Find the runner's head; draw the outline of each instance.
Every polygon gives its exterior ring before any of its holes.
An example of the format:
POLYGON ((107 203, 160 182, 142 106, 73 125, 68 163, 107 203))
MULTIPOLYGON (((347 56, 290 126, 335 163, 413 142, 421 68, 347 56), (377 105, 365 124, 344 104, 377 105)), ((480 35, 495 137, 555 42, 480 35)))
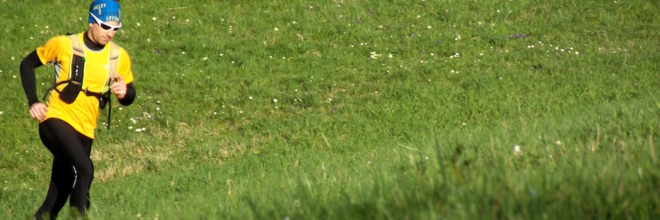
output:
POLYGON ((121 26, 121 19, 120 6, 117 0, 95 0, 90 4, 88 23, 89 21, 89 26, 90 38, 96 43, 102 45, 106 45, 114 36, 116 32, 121 26))

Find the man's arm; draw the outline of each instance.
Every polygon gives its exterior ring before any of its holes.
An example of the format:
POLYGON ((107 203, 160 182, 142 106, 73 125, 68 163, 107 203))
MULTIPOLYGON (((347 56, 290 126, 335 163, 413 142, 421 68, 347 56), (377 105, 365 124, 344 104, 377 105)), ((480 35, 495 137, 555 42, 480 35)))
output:
POLYGON ((36 90, 36 82, 35 69, 43 65, 40 59, 35 50, 23 59, 20 65, 20 73, 23 87, 28 100, 28 106, 31 106, 35 103, 39 101, 36 90))
POLYGON ((136 95, 136 91, 132 84, 133 83, 129 83, 127 84, 126 85, 126 93, 123 98, 124 99, 118 99, 118 100, 122 105, 127 106, 132 104, 134 100, 136 95))

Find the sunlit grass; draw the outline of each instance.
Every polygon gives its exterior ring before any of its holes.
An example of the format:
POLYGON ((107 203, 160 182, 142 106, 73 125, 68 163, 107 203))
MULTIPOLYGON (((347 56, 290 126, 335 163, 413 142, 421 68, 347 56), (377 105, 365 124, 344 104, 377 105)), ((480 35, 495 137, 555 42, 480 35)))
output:
MULTIPOLYGON (((112 129, 99 128, 91 156, 96 170, 91 192, 90 219, 321 219, 464 219, 487 218, 523 219, 656 218, 660 217, 657 162, 660 103, 658 88, 658 5, 644 1, 591 2, 583 1, 346 1, 165 1, 145 3, 122 1, 124 26, 115 39, 131 56, 139 97, 132 106, 113 108, 112 129)), ((0 37, 0 92, 0 134, 0 218, 15 219, 32 215, 46 194, 52 157, 38 139, 37 123, 29 118, 18 66, 23 57, 54 35, 85 30, 87 2, 70 1, 18 3, 0 2, 2 26, 0 37)), ((38 93, 44 92, 51 82, 52 66, 37 69, 38 93)), ((107 122, 103 111, 98 123, 107 122)))

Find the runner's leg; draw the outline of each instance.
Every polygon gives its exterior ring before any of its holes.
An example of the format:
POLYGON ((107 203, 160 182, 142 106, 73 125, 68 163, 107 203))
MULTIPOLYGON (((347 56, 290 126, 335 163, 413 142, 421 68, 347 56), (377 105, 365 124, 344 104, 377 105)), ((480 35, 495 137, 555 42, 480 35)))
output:
MULTIPOLYGON (((68 187, 73 187, 70 196, 70 206, 76 208, 80 216, 84 216, 86 209, 89 205, 88 201, 89 189, 93 176, 93 165, 89 156, 92 140, 79 133, 67 123, 58 119, 49 119, 41 123, 45 129, 49 132, 53 138, 55 143, 58 143, 55 150, 51 150, 55 156, 56 160, 63 161, 73 167, 73 184, 69 184, 68 187)), ((60 177, 58 175, 55 182, 58 188, 61 187, 58 183, 60 177)), ((61 195, 57 195, 58 200, 61 195)), ((50 211, 54 212, 55 210, 50 211)))
POLYGON ((55 219, 63 206, 64 206, 72 190, 73 183, 75 178, 72 166, 60 150, 59 144, 44 124, 43 123, 39 125, 39 132, 42 142, 54 156, 51 173, 51 178, 47 195, 44 202, 35 215, 39 220, 47 214, 51 219, 55 219))

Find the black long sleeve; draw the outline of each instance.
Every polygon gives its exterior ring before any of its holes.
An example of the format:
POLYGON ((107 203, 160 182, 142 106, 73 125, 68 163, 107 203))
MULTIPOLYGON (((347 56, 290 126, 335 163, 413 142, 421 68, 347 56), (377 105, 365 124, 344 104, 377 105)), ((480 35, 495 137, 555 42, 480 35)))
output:
POLYGON ((28 106, 33 106, 31 105, 39 101, 36 89, 36 82, 35 69, 43 65, 36 51, 36 49, 23 59, 20 65, 20 73, 23 87, 28 100, 28 106))
POLYGON ((128 83, 127 86, 127 90, 125 95, 123 99, 118 99, 118 100, 122 105, 127 106, 132 104, 134 100, 136 95, 136 91, 132 83, 128 83))

